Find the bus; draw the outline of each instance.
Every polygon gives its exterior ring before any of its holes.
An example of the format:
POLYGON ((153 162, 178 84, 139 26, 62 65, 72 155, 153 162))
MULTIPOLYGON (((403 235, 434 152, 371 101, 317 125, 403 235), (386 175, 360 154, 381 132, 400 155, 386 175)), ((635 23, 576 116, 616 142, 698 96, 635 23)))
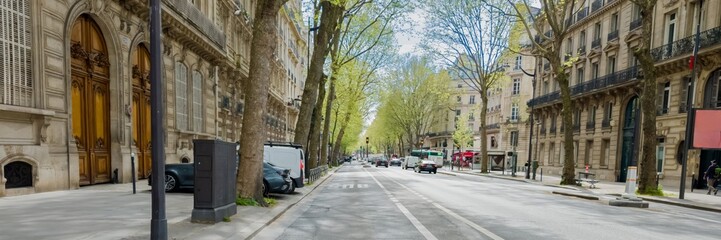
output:
POLYGON ((439 168, 443 166, 443 153, 439 151, 420 149, 418 150, 412 150, 410 155, 413 156, 417 157, 422 160, 429 160, 434 161, 439 168))

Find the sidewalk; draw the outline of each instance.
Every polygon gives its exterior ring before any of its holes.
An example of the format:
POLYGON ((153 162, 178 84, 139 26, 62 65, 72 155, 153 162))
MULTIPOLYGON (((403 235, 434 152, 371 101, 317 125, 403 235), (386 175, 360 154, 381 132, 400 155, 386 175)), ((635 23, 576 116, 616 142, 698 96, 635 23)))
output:
MULTIPOLYGON (((137 182, 138 194, 132 194, 132 184, 108 184, 85 187, 79 189, 0 198, 0 231, 3 239, 146 239, 150 236, 151 200, 150 188, 145 180, 137 182)), ((266 208, 238 206, 238 213, 231 217, 231 221, 214 224, 197 224, 189 222, 193 206, 193 192, 166 193, 166 213, 169 239, 245 239, 272 221, 309 194, 341 167, 336 167, 312 184, 298 189, 295 194, 286 194, 270 195, 278 201, 275 206, 266 208)))
MULTIPOLYGON (((580 191, 586 194, 609 197, 614 197, 619 196, 625 192, 625 183, 615 182, 600 182, 595 184, 596 188, 589 188, 586 182, 583 186, 567 185, 559 185, 561 180, 560 176, 544 175, 541 182, 541 176, 537 174, 536 180, 525 179, 525 172, 516 172, 516 177, 512 177, 508 171, 504 174, 500 171, 493 171, 487 174, 481 174, 479 170, 469 170, 465 169, 461 171, 444 169, 445 173, 451 173, 470 174, 517 181, 534 184, 538 184, 580 191)), ((697 189, 692 192, 688 188, 685 193, 685 199, 678 199, 679 191, 677 187, 669 186, 664 186, 664 193, 667 195, 663 197, 645 196, 638 196, 648 201, 668 204, 721 213, 721 195, 716 196, 712 195, 706 195, 707 190, 697 189)))

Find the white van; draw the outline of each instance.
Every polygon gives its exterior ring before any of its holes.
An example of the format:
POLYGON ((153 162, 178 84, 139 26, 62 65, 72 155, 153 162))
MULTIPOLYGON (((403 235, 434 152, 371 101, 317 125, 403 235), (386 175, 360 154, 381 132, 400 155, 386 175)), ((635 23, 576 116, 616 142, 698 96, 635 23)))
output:
POLYGON ((268 162, 282 168, 291 169, 290 173, 293 183, 287 192, 290 193, 294 192, 296 188, 302 188, 304 185, 304 170, 305 164, 304 153, 301 145, 289 143, 282 143, 266 142, 264 145, 264 151, 263 158, 265 162, 268 162))
POLYGON ((405 159, 402 164, 402 169, 406 169, 411 168, 415 170, 416 167, 419 162, 421 161, 419 157, 413 156, 406 156, 405 159))

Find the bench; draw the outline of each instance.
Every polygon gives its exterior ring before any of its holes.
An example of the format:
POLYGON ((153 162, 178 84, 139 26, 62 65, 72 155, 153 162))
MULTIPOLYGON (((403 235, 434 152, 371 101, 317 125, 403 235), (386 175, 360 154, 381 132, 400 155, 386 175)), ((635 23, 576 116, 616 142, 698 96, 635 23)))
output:
POLYGON ((578 172, 578 178, 574 179, 575 180, 577 185, 580 186, 582 182, 586 182, 590 184, 589 188, 596 188, 595 185, 597 183, 601 181, 595 179, 595 175, 594 173, 584 172, 578 172), (583 175, 583 178, 581 178, 581 175, 583 175))

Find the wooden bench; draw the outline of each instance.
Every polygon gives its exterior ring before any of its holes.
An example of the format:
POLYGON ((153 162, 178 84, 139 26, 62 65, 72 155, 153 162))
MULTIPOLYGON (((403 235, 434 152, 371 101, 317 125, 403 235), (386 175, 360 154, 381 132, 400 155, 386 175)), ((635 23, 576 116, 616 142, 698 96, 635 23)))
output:
POLYGON ((584 172, 578 172, 578 178, 574 179, 575 180, 577 185, 580 186, 582 182, 585 182, 589 183, 589 188, 596 188, 595 185, 597 183, 601 181, 595 179, 595 175, 594 173, 584 172), (583 175, 583 178, 580 176, 583 175))

